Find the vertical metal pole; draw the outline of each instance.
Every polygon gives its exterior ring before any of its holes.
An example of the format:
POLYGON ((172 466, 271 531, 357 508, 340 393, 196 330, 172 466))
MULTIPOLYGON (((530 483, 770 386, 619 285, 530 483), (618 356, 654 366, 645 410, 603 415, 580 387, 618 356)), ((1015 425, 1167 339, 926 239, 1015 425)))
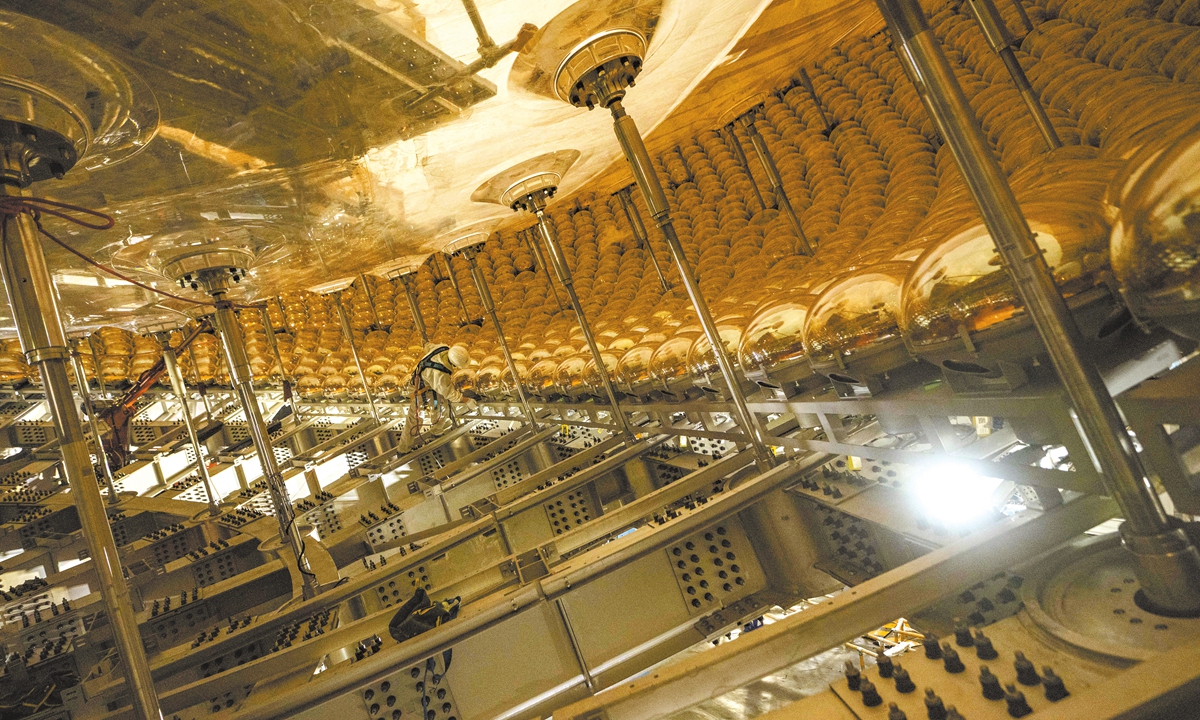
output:
POLYGON ((488 33, 482 19, 478 9, 474 0, 462 0, 464 7, 473 26, 478 39, 479 47, 481 51, 495 47, 495 43, 488 33))
POLYGON ((103 440, 90 394, 86 372, 79 353, 76 349, 72 348, 70 352, 81 396, 88 419, 96 450, 98 461, 102 468, 105 481, 109 494, 109 504, 116 504, 120 502, 111 468, 104 447, 103 440))
POLYGON ((371 310, 375 328, 380 328, 381 326, 378 313, 375 304, 374 299, 370 290, 367 278, 365 274, 360 273, 358 277, 364 295, 371 310))
POLYGON ((350 321, 340 297, 340 293, 334 295, 335 303, 341 323, 343 333, 350 346, 353 359, 363 385, 364 393, 368 401, 373 418, 378 423, 380 419, 379 414, 366 378, 364 374, 359 354, 356 345, 350 321))
POLYGON ((528 206, 532 208, 538 220, 538 229, 548 250, 558 278, 565 289, 593 358, 599 375, 611 405, 611 411, 618 421, 618 425, 622 433, 629 438, 633 438, 633 433, 617 399, 616 392, 579 298, 574 288, 573 278, 560 246, 556 235, 545 214, 545 198, 540 194, 527 196, 528 206))
POLYGON ((639 212, 630 194, 629 186, 621 189, 617 194, 628 222, 639 245, 649 255, 663 290, 664 294, 669 293, 671 289, 649 240, 648 234, 639 212))
POLYGON ((103 375, 100 369, 100 354, 96 343, 94 334, 88 334, 87 341, 92 351, 93 360, 96 370, 96 377, 98 385, 102 398, 108 399, 109 395, 103 375))
POLYGON ((667 199, 643 141, 634 121, 625 111, 620 99, 613 99, 608 106, 614 118, 614 130, 650 212, 666 238, 681 279, 703 329, 711 345, 723 376, 729 387, 738 423, 743 429, 760 469, 766 469, 774 465, 774 458, 767 449, 761 428, 750 411, 728 354, 706 302, 701 293, 672 222, 667 199))
POLYGON ((398 277, 404 288, 415 328, 416 328, 424 344, 429 342, 428 333, 419 307, 417 295, 414 285, 413 277, 413 273, 404 273, 398 277))
POLYGON ((754 195, 757 199, 761 208, 766 209, 767 205, 756 180, 753 175, 746 155, 740 141, 737 137, 731 124, 718 129, 718 134, 722 135, 724 140, 745 172, 754 195))
POLYGON ((971 108, 922 11, 916 0, 876 0, 891 32, 901 62, 907 63, 928 111, 954 155, 977 206, 1074 407, 1075 417, 1093 460, 1126 520, 1121 527, 1122 538, 1137 560, 1136 571, 1146 597, 1154 607, 1171 614, 1200 613, 1200 555, 1177 524, 1168 517, 1145 474, 1117 408, 1094 366, 1084 362, 1079 352, 1081 341, 1078 328, 1054 282, 1053 277, 1001 168, 991 152, 971 108))
MULTIPOLYGON (((195 382, 198 388, 203 385, 199 373, 193 346, 189 345, 188 350, 192 365, 195 382)), ((201 390, 200 395, 205 407, 205 412, 207 423, 212 423, 212 413, 208 398, 206 393, 201 390)))
POLYGON ((1032 32, 1034 28, 1026 10, 1021 0, 1012 0, 1012 3, 1021 21, 1026 33, 1032 32))
MULTIPOLYGON (((2 260, 3 278, 22 348, 30 364, 39 366, 62 457, 61 469, 68 482, 100 589, 118 653, 124 662, 123 671, 136 714, 145 720, 161 720, 162 715, 130 595, 103 500, 101 496, 67 375, 68 346, 51 275, 48 269, 32 215, 23 212, 14 217, 0 219, 3 226, 2 260), (18 231, 11 238, 10 227, 18 231)), ((8 197, 28 196, 25 191, 12 182, 12 175, 28 178, 23 169, 4 168, 8 176, 0 189, 8 197)), ((20 155, 19 148, 8 148, 4 160, 11 163, 20 155)))
POLYGON ((316 582, 304 553, 304 541, 299 532, 286 486, 274 454, 274 449, 254 391, 249 364, 238 323, 230 302, 225 296, 229 274, 227 269, 201 271, 200 279, 215 301, 214 324, 221 339, 229 367, 231 384, 242 406, 253 443, 256 449, 283 540, 290 548, 297 562, 303 583, 303 592, 306 599, 316 595, 316 582))
POLYGON ((517 234, 523 236, 535 258, 536 263, 545 274, 548 286, 553 295, 560 312, 565 311, 553 282, 550 271, 540 245, 533 237, 534 231, 532 228, 517 234))
POLYGON ((484 277, 477 264, 475 248, 467 248, 461 251, 469 264, 472 277, 482 301, 484 310, 489 316, 493 325, 507 365, 513 376, 514 381, 522 407, 532 431, 536 433, 540 428, 538 421, 526 394, 496 311, 493 299, 484 277))
POLYGON ((446 260, 447 271, 447 278, 450 280, 461 309, 464 325, 471 322, 459 284, 449 259, 446 260))
POLYGON ((196 458, 195 466, 208 500, 210 514, 217 516, 220 512, 219 503, 220 499, 209 475, 202 450, 203 446, 198 437, 189 405, 186 387, 177 360, 176 350, 170 345, 169 333, 162 333, 158 336, 163 348, 163 357, 167 375, 173 391, 181 403, 183 422, 196 458))
POLYGON ((809 256, 813 254, 812 246, 805 234, 798 216, 788 198, 778 169, 764 139, 755 124, 755 110, 740 116, 739 120, 745 129, 771 185, 777 208, 784 214, 796 235, 798 242, 797 252, 809 256))
MULTIPOLYGON (((266 306, 261 309, 261 313, 268 345, 279 366, 283 380, 287 385, 288 400, 292 410, 298 420, 302 421, 303 417, 297 400, 294 394, 295 388, 294 378, 287 370, 282 359, 272 322, 266 306)), ((282 302, 278 302, 282 315, 283 311, 282 302)))
POLYGON ((831 135, 832 131, 836 126, 836 122, 831 122, 825 113, 821 102, 817 94, 811 79, 805 70, 802 67, 797 74, 801 84, 809 94, 813 101, 817 111, 825 127, 824 134, 827 137, 831 135))
MULTIPOLYGON (((1062 143, 1030 83, 1013 49, 1017 41, 1010 31, 992 0, 968 0, 967 5, 990 47, 1002 60, 1031 116, 1049 149, 1062 148, 1062 143)), ((1017 7, 1021 7, 1019 0, 1016 0, 1017 7)))

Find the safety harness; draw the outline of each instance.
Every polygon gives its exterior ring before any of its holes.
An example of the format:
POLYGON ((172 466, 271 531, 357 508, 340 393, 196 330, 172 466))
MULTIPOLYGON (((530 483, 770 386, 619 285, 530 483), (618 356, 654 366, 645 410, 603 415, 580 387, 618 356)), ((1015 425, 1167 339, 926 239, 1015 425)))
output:
POLYGON ((422 405, 432 406, 439 414, 441 410, 436 391, 427 386, 422 375, 424 370, 432 369, 452 376, 451 368, 433 359, 438 355, 449 350, 449 346, 439 346, 425 355, 418 363, 414 371, 412 380, 413 388, 412 398, 413 406, 413 416, 419 419, 408 431, 414 438, 420 434, 421 426, 419 411, 422 405))

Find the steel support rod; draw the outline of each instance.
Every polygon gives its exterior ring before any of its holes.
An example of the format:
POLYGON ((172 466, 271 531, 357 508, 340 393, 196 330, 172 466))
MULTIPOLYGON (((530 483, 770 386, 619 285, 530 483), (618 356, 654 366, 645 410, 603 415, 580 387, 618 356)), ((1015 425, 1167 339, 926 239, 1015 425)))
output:
POLYGON ((753 193, 758 201, 761 208, 766 209, 767 207, 765 199, 751 170, 748 159, 740 141, 737 136, 731 123, 718 130, 718 134, 722 135, 724 140, 745 173, 747 177, 753 193))
POLYGON ((545 274, 548 286, 553 295, 560 312, 564 312, 565 308, 562 304, 552 279, 551 272, 541 248, 540 244, 533 238, 534 230, 530 227, 523 235, 535 259, 536 263, 545 274))
POLYGON ((798 78, 801 84, 809 94, 813 101, 817 111, 825 127, 824 133, 826 137, 830 136, 833 130, 836 126, 836 122, 831 122, 825 112, 811 79, 805 70, 801 68, 798 73, 798 78))
POLYGON ((205 408, 205 414, 207 422, 212 423, 212 413, 210 404, 202 381, 199 373, 198 366, 194 350, 194 345, 189 345, 188 351, 192 366, 195 383, 205 408))
MULTIPOLYGON (((280 353, 273 325, 267 308, 265 306, 260 310, 264 326, 267 343, 280 369, 281 376, 285 385, 284 395, 297 419, 302 421, 303 417, 298 403, 293 394, 295 390, 295 383, 294 378, 287 370, 280 353)), ((277 302, 283 315, 283 303, 276 298, 277 302)))
POLYGON ((669 293, 671 289, 649 240, 648 234, 639 212, 631 196, 629 186, 621 189, 617 194, 628 222, 639 245, 650 257, 664 293, 669 293))
POLYGON ((470 324, 472 320, 469 315, 465 303, 458 280, 448 257, 446 263, 447 273, 447 277, 450 281, 460 306, 463 320, 463 325, 470 324))
POLYGON ((476 4, 474 0, 461 0, 477 36, 479 47, 481 54, 488 49, 495 48, 495 43, 488 33, 476 4))
POLYGON ((161 333, 158 338, 163 347, 163 358, 167 376, 173 391, 181 403, 184 426, 196 457, 196 470, 208 500, 209 512, 213 515, 218 515, 220 498, 214 487, 205 462, 202 450, 203 446, 199 439, 189 405, 187 391, 183 376, 178 364, 176 350, 171 346, 169 333, 161 333))
POLYGON ((88 334, 87 341, 91 350, 96 371, 95 372, 99 390, 102 398, 108 399, 109 395, 103 375, 100 369, 100 354, 96 343, 94 334, 88 334))
POLYGON ((113 505, 120 502, 113 475, 105 451, 102 436, 91 397, 85 370, 78 349, 71 348, 71 357, 82 401, 88 417, 89 426, 93 437, 98 461, 103 471, 104 478, 109 494, 108 502, 113 505))
POLYGON ((762 430, 749 409, 733 365, 706 302, 702 294, 673 225, 666 196, 635 122, 625 111, 619 97, 607 104, 614 118, 614 130, 652 217, 665 236, 682 282, 696 312, 701 325, 712 347, 721 372, 729 388, 738 423, 743 429, 760 469, 764 470, 774 465, 774 458, 767 448, 762 430))
POLYGON ((358 277, 364 295, 370 308, 374 322, 374 328, 380 328, 381 325, 373 296, 370 290, 366 274, 360 273, 358 277))
MULTIPOLYGON (((966 4, 992 50, 1000 57, 1028 109, 1033 120, 1049 149, 1062 148, 1062 143, 1045 110, 1030 83, 1013 49, 1017 42, 992 0, 968 0, 966 4)), ((1017 7, 1021 7, 1019 0, 1016 0, 1017 7)))
POLYGON ((617 421, 620 431, 627 437, 633 437, 633 433, 623 412, 620 407, 615 389, 583 307, 574 287, 573 278, 555 232, 545 214, 545 198, 541 191, 525 197, 527 207, 534 212, 538 221, 537 228, 550 256, 550 262, 554 266, 559 282, 563 285, 587 343, 611 406, 611 411, 617 421))
POLYGON ((1122 419, 1097 370, 1080 356, 1080 334, 1010 187, 937 40, 930 29, 917 0, 876 0, 892 35, 897 54, 907 64, 930 115, 951 150, 988 229, 1072 403, 1079 428, 1097 469, 1126 519, 1120 529, 1126 545, 1133 553, 1142 590, 1152 607, 1169 614, 1200 613, 1200 555, 1177 524, 1168 517, 1145 474, 1122 419))
POLYGON ((783 185, 782 177, 764 139, 755 124, 755 110, 742 115, 739 119, 751 141, 752 145, 770 183, 775 199, 776 207, 784 214, 796 235, 798 244, 796 251, 801 254, 811 256, 813 252, 812 245, 804 232, 799 218, 792 205, 783 185))
POLYGON ((334 295, 335 303, 339 316, 343 333, 350 346, 352 356, 354 360, 372 416, 377 423, 380 421, 378 410, 365 375, 348 315, 345 310, 339 293, 334 295))
MULTIPOLYGON (((126 681, 136 714, 145 720, 161 720, 162 715, 130 595, 111 528, 71 389, 67 371, 68 345, 55 291, 32 214, 20 213, 13 217, 4 217, 0 266, 22 349, 31 365, 36 365, 40 371, 62 458, 61 469, 68 483, 88 549, 126 681)), ((8 146, 0 155, 5 163, 0 192, 9 197, 26 197, 27 169, 19 166, 22 149, 8 146)))
POLYGON ((535 433, 541 429, 526 393, 496 311, 494 301, 489 288, 476 260, 477 248, 469 247, 460 251, 466 259, 470 266, 471 275, 481 299, 484 310, 490 318, 507 365, 512 375, 521 405, 531 429, 535 433))
POLYGON ((428 343, 429 339, 427 329, 420 310, 412 273, 405 273, 398 276, 404 288, 405 293, 410 310, 414 326, 420 336, 423 343, 428 343))
POLYGON ((281 538, 290 548, 296 560, 302 580, 304 597, 308 598, 316 595, 316 582, 304 553, 304 541, 299 531, 283 476, 279 469, 273 446, 254 391, 249 363, 239 326, 230 301, 226 297, 229 274, 227 269, 203 270, 200 275, 201 281, 215 301, 214 325, 221 339, 229 369, 231 385, 243 409, 252 441, 255 447, 280 529, 281 538))

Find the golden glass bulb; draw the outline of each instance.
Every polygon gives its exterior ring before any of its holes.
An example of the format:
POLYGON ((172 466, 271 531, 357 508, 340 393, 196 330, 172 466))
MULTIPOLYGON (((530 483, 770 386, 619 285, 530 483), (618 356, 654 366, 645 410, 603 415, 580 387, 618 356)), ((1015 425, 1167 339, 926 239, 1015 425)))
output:
POLYGON ((1184 131, 1170 137, 1169 141, 1149 144, 1131 158, 1127 169, 1113 184, 1118 186, 1114 193, 1119 212, 1111 237, 1112 267, 1125 298, 1135 315, 1151 318, 1176 333, 1194 339, 1200 339, 1200 173, 1200 123, 1194 123, 1184 131))
MULTIPOLYGON (((911 267, 910 263, 885 263, 845 273, 832 282, 814 302, 807 319, 804 331, 805 350, 813 364, 831 377, 846 374, 837 371, 886 344, 901 342, 899 318, 902 285, 911 267)), ((869 374, 876 374, 891 369, 871 367, 869 374)), ((847 377, 859 381, 861 373, 854 372, 847 377)))
POLYGON ((701 333, 698 327, 690 326, 685 329, 681 329, 658 346, 651 357, 649 365, 649 371, 657 389, 673 393, 678 392, 677 383, 688 380, 687 354, 695 340, 701 333))
MULTIPOLYGON (((915 264, 903 292, 901 326, 912 344, 918 348, 945 342, 960 342, 962 332, 980 333, 1024 314, 1023 304, 995 248, 994 242, 987 228, 979 221, 973 225, 930 247, 915 264)), ((1107 243, 1109 228, 1098 205, 1062 202, 1024 203, 1022 208, 1060 291, 1068 300, 1099 285, 1108 266, 1107 243)))
POLYGON ((562 359, 548 357, 535 363, 531 368, 529 374, 529 390, 534 393, 543 397, 549 397, 554 391, 555 374, 562 359))

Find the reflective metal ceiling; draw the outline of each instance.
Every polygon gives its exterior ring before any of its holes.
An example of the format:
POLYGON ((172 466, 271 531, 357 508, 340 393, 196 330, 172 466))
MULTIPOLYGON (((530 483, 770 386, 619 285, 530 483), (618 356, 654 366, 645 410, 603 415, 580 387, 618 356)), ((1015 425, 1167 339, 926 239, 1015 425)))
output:
MULTIPOLYGON (((44 20, 96 43, 150 86, 162 112, 158 136, 137 156, 104 170, 73 169, 64 180, 40 183, 35 193, 110 212, 117 218, 117 228, 100 233, 55 223, 59 236, 99 260, 164 289, 183 292, 159 271, 169 260, 202 244, 246 248, 255 255, 245 296, 272 296, 433 252, 437 236, 478 221, 509 216, 508 209, 471 202, 471 192, 498 171, 551 150, 576 149, 582 154, 561 190, 567 194, 610 165, 620 154, 606 113, 584 113, 553 98, 550 83, 562 57, 582 39, 611 26, 635 27, 651 39, 646 68, 628 102, 644 131, 656 126, 725 55, 770 0, 478 0, 481 15, 497 44, 513 39, 524 22, 542 27, 520 56, 510 55, 476 76, 464 75, 464 67, 478 57, 476 36, 460 0, 9 0, 6 7, 44 20), (441 96, 415 106, 415 99, 443 84, 441 96)), ((47 246, 70 326, 79 329, 105 324, 132 326, 191 308, 112 279, 53 246, 47 246)))

